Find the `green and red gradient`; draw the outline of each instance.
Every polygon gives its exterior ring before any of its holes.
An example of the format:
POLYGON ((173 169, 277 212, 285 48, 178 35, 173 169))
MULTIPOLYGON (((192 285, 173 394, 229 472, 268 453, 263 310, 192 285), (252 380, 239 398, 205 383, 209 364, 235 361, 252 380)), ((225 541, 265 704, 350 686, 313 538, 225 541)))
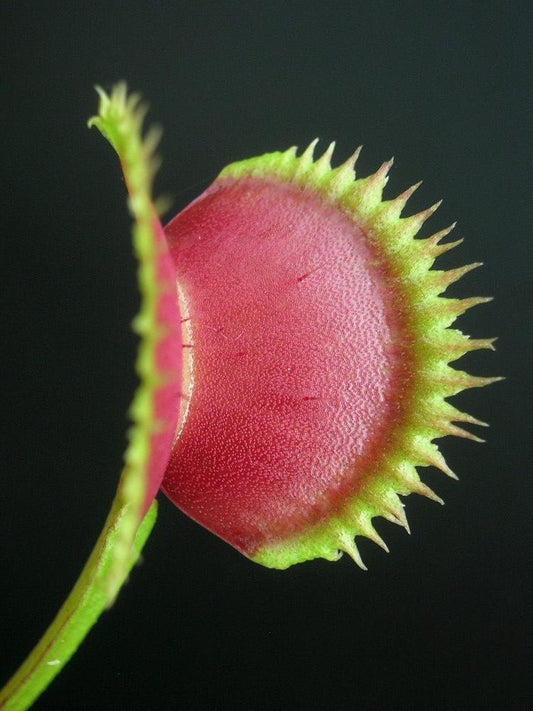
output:
POLYGON ((408 339, 401 301, 380 254, 367 238, 362 227, 315 194, 276 179, 222 178, 164 228, 190 317, 191 357, 194 381, 187 419, 173 449, 162 490, 185 512, 250 557, 270 540, 281 540, 317 524, 336 510, 345 497, 355 495, 360 480, 376 460, 392 427, 401 418, 403 397, 410 380, 411 363, 405 345, 408 339))
POLYGON ((432 440, 450 433, 475 438, 455 422, 484 424, 452 407, 446 399, 463 389, 493 382, 454 370, 449 364, 471 349, 493 347, 490 339, 473 341, 449 326, 466 309, 487 299, 443 299, 445 288, 477 264, 445 272, 432 269, 435 258, 458 243, 441 243, 449 229, 421 241, 415 235, 437 206, 407 218, 400 216, 416 185, 391 201, 381 199, 391 161, 367 178, 355 180, 356 154, 337 169, 330 166, 333 145, 316 161, 313 156, 316 141, 298 157, 294 148, 229 165, 206 191, 162 229, 148 190, 155 171, 154 138, 140 136, 142 112, 121 86, 110 98, 103 94, 100 116, 93 120, 119 153, 133 209, 139 210, 138 232, 148 220, 151 239, 134 239, 139 258, 143 307, 135 325, 142 337, 138 369, 145 382, 133 404, 134 433, 126 457, 125 479, 144 483, 144 495, 138 513, 141 520, 160 487, 179 508, 253 560, 278 568, 319 556, 333 561, 345 550, 363 567, 354 539, 365 535, 386 548, 370 522, 378 515, 407 526, 400 495, 416 492, 441 501, 421 480, 416 467, 434 465, 453 476, 432 440), (129 463, 139 463, 144 476, 128 477, 129 463))
POLYGON ((176 283, 174 265, 168 249, 164 232, 158 219, 154 217, 154 230, 157 237, 157 254, 155 262, 156 281, 159 286, 155 306, 154 323, 159 336, 154 348, 154 367, 159 381, 153 392, 153 417, 155 424, 150 436, 149 450, 150 454, 147 467, 146 489, 140 515, 142 519, 150 507, 160 487, 169 460, 169 456, 177 428, 182 398, 182 343, 181 318, 176 291, 176 283))
POLYGON ((368 178, 356 180, 353 168, 357 154, 337 169, 330 168, 331 148, 315 162, 312 145, 299 157, 293 149, 233 164, 204 193, 165 227, 187 325, 188 401, 161 489, 187 514, 257 562, 279 568, 320 556, 334 561, 345 550, 364 568, 353 538, 364 535, 386 548, 370 522, 377 515, 407 526, 400 495, 416 492, 441 501, 420 479, 416 467, 434 465, 453 476, 432 440, 450 433, 474 438, 453 422, 484 424, 452 407, 445 399, 464 388, 488 384, 492 379, 475 378, 448 365, 471 349, 492 347, 491 339, 473 340, 448 327, 462 311, 487 299, 457 300, 440 297, 445 288, 477 264, 446 272, 431 269, 436 257, 457 243, 440 243, 450 230, 445 230, 423 241, 414 237, 437 206, 405 219, 399 216, 416 185, 392 201, 381 200, 390 161, 368 178))
POLYGON ((141 338, 136 367, 140 383, 131 407, 132 423, 122 476, 104 528, 76 584, 45 634, 0 694, 1 710, 25 711, 66 664, 102 611, 110 606, 135 563, 154 524, 159 488, 183 511, 257 563, 280 568, 318 557, 334 561, 345 551, 364 569, 354 538, 363 535, 387 549, 371 522, 378 515, 408 528, 401 497, 414 492, 441 501, 420 479, 418 468, 432 465, 453 476, 433 440, 449 434, 479 440, 456 423, 485 424, 451 406, 448 399, 465 388, 487 385, 499 378, 476 378, 449 365, 471 350, 493 347, 493 339, 471 339, 450 326, 466 309, 489 300, 443 298, 446 288, 478 264, 445 271, 433 269, 434 259, 460 242, 442 242, 451 228, 421 240, 416 234, 437 206, 406 218, 400 215, 416 185, 390 201, 381 199, 391 161, 366 178, 355 180, 356 154, 338 168, 331 168, 332 145, 317 161, 313 156, 315 142, 298 157, 294 148, 229 165, 199 198, 162 229, 152 195, 157 134, 143 131, 144 110, 137 95, 129 95, 121 83, 108 95, 100 90, 99 114, 91 120, 118 153, 128 190, 142 306, 133 326, 141 338))

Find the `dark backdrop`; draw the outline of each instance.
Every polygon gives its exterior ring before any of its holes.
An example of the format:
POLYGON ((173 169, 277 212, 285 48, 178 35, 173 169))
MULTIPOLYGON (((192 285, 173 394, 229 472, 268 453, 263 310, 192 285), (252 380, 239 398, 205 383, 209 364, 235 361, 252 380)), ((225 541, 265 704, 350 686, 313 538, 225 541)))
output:
POLYGON ((296 144, 303 147, 315 136, 338 142, 338 161, 363 142, 362 175, 395 154, 389 196, 424 177, 425 183, 413 199, 412 210, 446 199, 430 226, 436 231, 458 218, 457 236, 466 244, 440 262, 446 266, 484 259, 486 266, 465 278, 454 294, 493 294, 496 300, 465 315, 461 325, 474 336, 500 336, 497 354, 477 353, 463 363, 479 374, 505 374, 508 381, 457 397, 457 404, 492 423, 486 445, 447 440, 441 445, 460 483, 428 470, 425 479, 447 500, 444 509, 412 496, 407 502, 413 536, 384 522, 377 524, 392 548, 389 556, 365 541, 360 545, 370 572, 362 573, 347 557, 335 564, 317 561, 279 573, 252 564, 162 500, 159 521, 138 568, 112 611, 104 615, 81 649, 34 708, 42 710, 126 708, 136 710, 257 709, 525 709, 530 705, 531 557, 531 212, 531 2, 139 2, 19 2, 4 5, 5 98, 2 269, 2 336, 1 669, 5 678, 37 640, 80 570, 106 515, 121 465, 127 409, 136 381, 133 372, 136 342, 128 327, 138 304, 123 185, 112 149, 84 123, 96 108, 95 82, 107 87, 122 77, 151 101, 151 118, 165 127, 158 190, 172 194, 176 211, 203 190, 227 162, 296 144))

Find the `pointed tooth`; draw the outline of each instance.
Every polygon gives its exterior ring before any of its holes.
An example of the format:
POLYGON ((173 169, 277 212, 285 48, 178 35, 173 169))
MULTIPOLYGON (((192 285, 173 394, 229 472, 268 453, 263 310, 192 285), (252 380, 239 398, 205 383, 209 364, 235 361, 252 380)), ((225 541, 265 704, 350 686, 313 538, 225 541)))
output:
POLYGON ((388 546, 378 533, 370 521, 364 522, 366 523, 360 522, 360 528, 361 534, 373 542, 387 552, 390 552, 388 546))
POLYGON ((458 337, 456 341, 446 343, 445 347, 456 353, 458 357, 472 351, 483 349, 494 351, 494 344, 497 338, 476 339, 465 336, 456 330, 458 337))
POLYGON ((110 103, 110 99, 108 95, 104 90, 103 88, 98 85, 94 85, 94 88, 97 93, 102 104, 106 106, 110 103))
POLYGON ((429 207, 413 216, 415 219, 416 217, 422 226, 426 220, 433 215, 443 202, 444 201, 440 200, 435 203, 429 207))
POLYGON ((452 315, 456 318, 475 306, 491 302, 494 297, 472 297, 461 299, 448 298, 444 297, 440 297, 439 300, 438 310, 446 314, 452 315))
POLYGON ((426 219, 432 215, 441 205, 443 201, 441 198, 440 200, 439 200, 424 211, 423 210, 421 214, 427 214, 427 215, 426 219))
POLYGON ((349 158, 343 163, 334 170, 337 175, 345 175, 350 174, 352 181, 355 176, 355 172, 354 168, 359 156, 363 146, 359 146, 349 158))
POLYGON ((386 499, 378 497, 376 500, 378 505, 376 509, 376 514, 382 516, 391 522, 404 527, 410 535, 410 530, 403 504, 396 493, 390 492, 386 499))
POLYGON ((385 185, 388 179, 388 174, 394 162, 394 156, 391 159, 383 163, 374 174, 370 176, 370 180, 375 184, 380 185, 382 190, 385 185))
MULTIPOLYGON (((427 242, 433 242, 437 246, 441 241, 445 237, 453 231, 457 224, 456 220, 447 227, 435 233, 427 238, 427 242)), ((463 242, 463 237, 459 241, 463 242)), ((448 245, 442 245, 443 247, 448 245)), ((448 243, 449 245, 453 243, 448 243)))
POLYGON ((348 554, 361 569, 366 571, 367 569, 366 565, 363 562, 360 555, 354 540, 352 537, 345 533, 340 533, 338 539, 338 543, 341 549, 348 554))
POLYGON ((317 137, 308 146, 300 157, 298 163, 297 173, 305 172, 313 162, 314 152, 316 146, 319 140, 317 137))
POLYGON ((444 289, 461 278, 466 274, 483 265, 483 262, 476 262, 457 268, 444 271, 434 272, 436 282, 444 289))
MULTIPOLYGON (((112 95, 112 100, 121 106, 121 109, 124 109, 127 105, 127 88, 126 84, 121 82, 117 89, 116 94, 112 95)), ((138 94, 131 94, 128 101, 131 101, 131 105, 134 106, 135 102, 140 98, 138 94)))
POLYGON ((489 427, 489 424, 476 418, 468 413, 464 413, 451 406, 450 407, 452 411, 450 414, 449 419, 453 422, 464 422, 466 423, 484 427, 489 427))
POLYGON ((391 511, 383 510, 385 511, 381 511, 379 515, 383 517, 383 518, 391 523, 404 527, 404 525, 401 520, 396 514, 391 511))
POLYGON ((419 481, 419 477, 414 465, 408 462, 408 459, 412 459, 412 454, 417 452, 414 446, 404 462, 395 466, 391 472, 398 483, 398 487, 395 487, 397 493, 403 496, 410 494, 413 490, 413 485, 419 481))
MULTIPOLYGON (((413 452, 419 459, 421 466, 433 466, 437 468, 452 479, 456 479, 458 478, 452 470, 450 469, 445 460, 437 445, 423 438, 419 438, 418 441, 414 441, 413 452)), ((451 421, 451 417, 447 416, 446 422, 451 421)), ((451 405, 450 409, 455 410, 451 405)))
POLYGON ((388 222, 392 222, 398 219, 408 200, 415 191, 421 184, 422 180, 420 182, 412 186, 392 200, 383 202, 379 212, 380 218, 384 219, 388 222))
POLYGON ((330 144, 326 150, 317 160, 315 164, 315 167, 320 169, 321 173, 331 169, 331 158, 333 154, 336 145, 334 141, 330 143, 330 144))
POLYGON ((128 96, 127 91, 127 86, 125 83, 121 82, 118 88, 117 94, 117 98, 122 102, 123 102, 128 109, 135 109, 135 107, 139 105, 142 99, 140 93, 136 92, 130 93, 128 96))
POLYGON ((329 183, 330 192, 334 195, 339 195, 352 186, 355 179, 355 175, 354 166, 361 150, 361 145, 344 163, 332 171, 329 183))
POLYGON ((415 191, 422 185, 423 181, 421 180, 408 188, 396 198, 397 200, 401 199, 405 204, 415 191))
POLYGON ((423 483, 424 482, 418 481, 413 487, 413 492, 423 496, 441 505, 445 505, 443 499, 437 495, 435 493, 432 489, 423 483))
POLYGON ((499 339, 496 337, 490 337, 492 338, 478 339, 469 339, 469 341, 472 345, 472 350, 486 349, 487 350, 495 351, 495 342, 499 339))
POLYGON ((395 203, 401 206, 400 213, 402 209, 403 209, 410 198, 414 193, 422 184, 423 181, 420 181, 411 186, 402 193, 400 194, 393 200, 391 202, 395 203))
POLYGON ((489 427, 489 424, 476 418, 468 413, 463 412, 459 410, 446 401, 441 402, 442 419, 437 424, 439 427, 442 422, 449 423, 458 422, 471 424, 484 427, 489 427))
POLYGON ((383 493, 377 493, 371 489, 362 492, 362 498, 367 504, 373 516, 380 516, 392 522, 397 523, 400 513, 402 507, 402 503, 398 495, 391 489, 383 493))
POLYGON ((292 176, 296 170, 298 165, 297 152, 297 146, 292 146, 281 153, 280 160, 281 165, 288 168, 289 174, 292 176))
POLYGON ((393 162, 393 158, 381 165, 375 173, 363 179, 356 181, 353 185, 352 193, 351 197, 357 209, 361 212, 364 210, 373 213, 376 208, 380 209, 383 190, 387 181, 387 174, 393 162))
POLYGON ((161 127, 151 125, 143 139, 143 149, 145 153, 150 158, 156 150, 160 142, 163 132, 161 127))
POLYGON ((440 201, 420 212, 408 217, 402 219, 402 229, 404 232, 409 234, 413 237, 417 234, 425 222, 438 208, 442 203, 442 199, 440 201))
POLYGON ((454 395, 464 390, 479 387, 483 387, 499 381, 503 379, 502 377, 485 377, 473 376, 465 372, 453 369, 454 368, 448 368, 449 375, 440 377, 435 380, 450 388, 454 395))
POLYGON ((460 245, 464 242, 464 237, 454 241, 441 244, 430 246, 431 254, 435 258, 447 252, 460 245))
POLYGON ((363 147, 364 146, 360 145, 356 149, 352 155, 339 167, 339 170, 348 169, 351 171, 354 171, 355 165, 358 159, 360 154, 363 147))
POLYGON ((404 507, 402 504, 399 514, 398 520, 398 524, 405 528, 405 529, 409 535, 411 533, 409 524, 405 513, 404 507))
POLYGON ((438 337, 431 343, 427 343, 428 350, 434 349, 439 354, 448 353, 450 357, 450 361, 459 359, 463 355, 470 352, 482 349, 495 351, 494 344, 497 338, 476 339, 464 334, 460 330, 448 328, 438 337))
POLYGON ((388 173, 394 162, 394 157, 389 160, 381 164, 381 165, 376 172, 369 176, 365 179, 366 187, 365 193, 368 191, 375 194, 379 193, 379 199, 381 199, 381 194, 385 186, 388 179, 388 173))
POLYGON ((314 178, 314 180, 322 181, 326 190, 331 187, 331 180, 332 174, 331 163, 331 159, 335 146, 335 142, 332 142, 327 149, 315 162, 312 167, 314 178))
POLYGON ((489 423, 485 422, 466 413, 464 413, 460 421, 469 424, 471 424, 482 427, 490 427, 489 423))
POLYGON ((385 509, 384 511, 383 507, 376 515, 378 515, 382 517, 386 520, 397 525, 399 524, 399 520, 398 517, 393 511, 385 509))
POLYGON ((451 423, 445 423, 441 425, 441 430, 446 434, 455 436, 470 440, 479 443, 485 443, 485 440, 481 438, 458 426, 451 423))
POLYGON ((131 119, 136 129, 140 131, 143 123, 149 110, 149 105, 146 103, 141 101, 141 95, 131 95, 131 107, 129 100, 126 110, 131 113, 131 119))
POLYGON ((461 313, 475 306, 487 303, 490 303, 493 299, 493 297, 468 297, 470 298, 461 299, 459 300, 462 305, 464 305, 464 309, 461 313))
MULTIPOLYGON (((124 81, 120 81, 114 88, 112 92, 111 97, 113 99, 118 103, 125 104, 127 93, 127 86, 124 81)), ((137 98, 139 94, 132 94, 131 99, 137 98)))
POLYGON ((505 376, 485 377, 484 378, 475 376, 471 376, 475 382, 469 387, 481 387, 505 380, 505 376))
POLYGON ((453 479, 458 480, 457 475, 450 469, 441 453, 436 446, 434 450, 427 458, 428 463, 433 466, 437 468, 450 478, 453 479))
POLYGON ((452 249, 461 244, 464 240, 463 238, 450 242, 441 244, 441 240, 449 234, 456 226, 457 222, 455 222, 446 228, 432 235, 424 240, 423 241, 427 246, 433 256, 436 257, 452 249))

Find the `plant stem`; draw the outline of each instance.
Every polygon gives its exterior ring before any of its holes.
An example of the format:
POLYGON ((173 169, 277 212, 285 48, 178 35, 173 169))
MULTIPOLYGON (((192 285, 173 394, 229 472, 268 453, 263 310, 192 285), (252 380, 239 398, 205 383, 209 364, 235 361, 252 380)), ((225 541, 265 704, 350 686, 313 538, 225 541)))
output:
MULTIPOLYGON (((127 513, 128 504, 124 504, 120 491, 115 498, 103 529, 87 562, 78 580, 53 621, 39 642, 0 693, 0 710, 5 711, 25 711, 67 663, 103 611, 111 605, 108 574, 112 566, 117 544, 125 533, 120 529, 126 521, 129 526, 127 513)), ((116 582, 121 585, 136 562, 156 520, 157 506, 155 500, 137 531, 122 580, 116 582)))

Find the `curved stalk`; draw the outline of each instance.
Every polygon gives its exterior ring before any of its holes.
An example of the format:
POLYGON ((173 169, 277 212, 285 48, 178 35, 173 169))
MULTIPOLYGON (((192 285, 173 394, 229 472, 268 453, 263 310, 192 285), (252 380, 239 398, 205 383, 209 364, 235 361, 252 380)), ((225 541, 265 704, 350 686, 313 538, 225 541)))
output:
POLYGON ((89 126, 95 125, 118 153, 129 194, 129 208, 134 219, 133 244, 138 261, 138 281, 141 294, 141 309, 133 325, 140 338, 136 368, 140 381, 130 411, 132 422, 122 475, 106 523, 78 580, 51 625, 26 660, 0 693, 0 708, 4 711, 23 711, 29 707, 68 661, 104 609, 110 607, 136 561, 155 523, 157 506, 154 500, 165 471, 178 419, 181 381, 181 328, 172 262, 151 196, 153 179, 158 164, 154 152, 158 137, 153 131, 142 137, 142 127, 145 110, 137 95, 128 95, 125 84, 118 84, 109 95, 99 89, 100 101, 98 115, 89 120, 89 126))
MULTIPOLYGON (((103 529, 89 558, 77 582, 44 635, 8 683, 0 693, 0 708, 4 711, 22 711, 29 707, 67 663, 99 616, 109 604, 108 578, 114 563, 114 550, 123 533, 122 529, 128 504, 124 505, 118 495, 114 501, 103 529)), ((157 506, 155 501, 138 530, 130 553, 128 565, 123 569, 123 577, 118 583, 122 585, 131 568, 135 564, 156 520, 157 506)))

